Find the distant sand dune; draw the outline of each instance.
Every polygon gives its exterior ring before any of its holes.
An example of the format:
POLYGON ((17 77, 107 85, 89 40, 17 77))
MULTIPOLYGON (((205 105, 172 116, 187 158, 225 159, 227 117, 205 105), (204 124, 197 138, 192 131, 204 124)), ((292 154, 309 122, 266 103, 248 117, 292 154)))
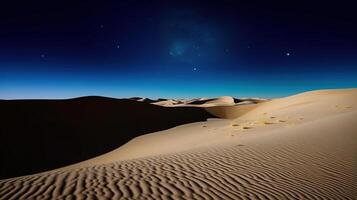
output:
MULTIPOLYGON (((267 99, 251 98, 247 98, 239 99, 228 96, 222 96, 224 97, 214 98, 210 98, 186 99, 160 99, 150 102, 151 103, 157 105, 168 107, 202 107, 206 108, 207 107, 226 106, 230 106, 248 104, 255 104, 267 101, 267 99)), ((133 100, 142 101, 142 98, 134 97, 133 100)))

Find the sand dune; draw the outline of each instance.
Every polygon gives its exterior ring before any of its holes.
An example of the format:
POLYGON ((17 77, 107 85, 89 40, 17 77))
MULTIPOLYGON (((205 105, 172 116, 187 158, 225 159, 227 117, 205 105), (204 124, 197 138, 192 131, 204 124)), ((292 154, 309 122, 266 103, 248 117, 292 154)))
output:
POLYGON ((212 116, 202 109, 185 107, 181 108, 168 108, 130 100, 99 97, 85 97, 67 100, 20 100, 0 101, 0 119, 1 123, 0 132, 0 156, 3 161, 0 167, 0 178, 6 178, 40 172, 64 166, 85 160, 108 152, 136 137, 148 133, 167 129, 183 124, 199 121, 203 121, 212 116))
POLYGON ((254 109, 258 106, 258 105, 252 102, 246 102, 243 104, 239 104, 231 106, 214 106, 206 107, 205 110, 215 116, 226 119, 233 119, 237 118, 254 109))
POLYGON ((214 106, 221 105, 234 105, 234 103, 235 103, 233 98, 229 96, 225 96, 221 97, 214 99, 208 101, 204 103, 204 104, 208 105, 206 104, 216 105, 214 106))
MULTIPOLYGON (((188 124, 138 137, 119 148, 106 154, 68 167, 33 175, 14 178, 0 181, 0 199, 62 199, 66 198, 113 199, 356 199, 357 195, 357 154, 357 89, 346 90, 328 90, 308 92, 284 98, 250 104, 256 106, 234 119, 210 120, 188 124)), ((220 106, 216 109, 235 109, 231 106, 220 106)), ((238 108, 236 112, 242 112, 238 108)))

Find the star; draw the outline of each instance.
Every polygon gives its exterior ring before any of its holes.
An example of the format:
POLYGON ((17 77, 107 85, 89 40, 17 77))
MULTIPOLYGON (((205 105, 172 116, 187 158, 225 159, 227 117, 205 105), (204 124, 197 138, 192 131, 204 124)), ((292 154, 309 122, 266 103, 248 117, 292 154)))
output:
POLYGON ((43 54, 40 55, 41 58, 45 58, 45 55, 43 54))
POLYGON ((120 47, 119 43, 116 47, 117 47, 118 50, 120 47))
POLYGON ((193 71, 197 71, 197 68, 195 67, 194 66, 193 71))
POLYGON ((288 52, 287 51, 286 56, 290 56, 291 54, 292 53, 288 52))

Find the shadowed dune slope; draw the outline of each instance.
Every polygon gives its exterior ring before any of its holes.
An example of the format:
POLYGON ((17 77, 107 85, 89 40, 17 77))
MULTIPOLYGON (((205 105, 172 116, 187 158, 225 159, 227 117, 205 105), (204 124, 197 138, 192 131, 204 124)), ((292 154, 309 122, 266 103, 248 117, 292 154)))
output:
POLYGON ((115 149, 135 137, 148 133, 166 129, 183 124, 199 121, 203 121, 212 116, 202 109, 189 107, 175 108, 163 107, 141 102, 130 100, 99 97, 84 97, 68 100, 0 100, 0 150, 1 162, 0 178, 6 178, 35 173, 68 165, 91 158, 115 149))

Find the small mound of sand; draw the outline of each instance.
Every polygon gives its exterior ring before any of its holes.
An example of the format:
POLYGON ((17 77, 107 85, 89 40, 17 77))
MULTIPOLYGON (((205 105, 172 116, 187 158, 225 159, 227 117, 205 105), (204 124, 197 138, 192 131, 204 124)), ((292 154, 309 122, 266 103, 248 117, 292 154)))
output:
POLYGON ((205 110, 211 114, 217 117, 227 119, 234 119, 239 117, 252 110, 257 107, 257 104, 237 104, 239 105, 229 106, 217 106, 205 107, 205 110))

